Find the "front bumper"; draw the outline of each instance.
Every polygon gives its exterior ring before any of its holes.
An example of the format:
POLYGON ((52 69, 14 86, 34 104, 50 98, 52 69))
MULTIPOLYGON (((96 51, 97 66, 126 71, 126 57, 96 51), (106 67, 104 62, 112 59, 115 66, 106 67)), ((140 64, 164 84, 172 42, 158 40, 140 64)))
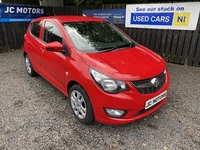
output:
POLYGON ((168 72, 166 74, 166 81, 163 87, 158 91, 154 93, 148 94, 142 94, 137 91, 132 85, 131 83, 126 83, 128 84, 130 89, 129 91, 125 91, 117 94, 109 94, 104 92, 96 86, 94 85, 91 89, 87 89, 94 111, 94 113, 96 121, 103 123, 110 124, 126 124, 142 118, 152 113, 157 110, 166 102, 167 98, 166 96, 162 101, 161 101, 150 108, 146 110, 145 109, 145 102, 157 96, 165 91, 168 91, 170 82, 170 76, 168 72), (114 118, 110 117, 106 114, 104 110, 106 108, 124 110, 127 112, 126 115, 121 118, 114 118))

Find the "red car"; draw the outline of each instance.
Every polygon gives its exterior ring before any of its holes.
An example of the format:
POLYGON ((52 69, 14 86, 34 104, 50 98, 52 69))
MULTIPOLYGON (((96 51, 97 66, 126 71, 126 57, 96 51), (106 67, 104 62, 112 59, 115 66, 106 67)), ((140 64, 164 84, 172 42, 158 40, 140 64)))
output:
POLYGON ((38 74, 44 78, 69 98, 72 110, 79 121, 85 124, 91 123, 95 120, 102 123, 111 124, 124 124, 132 122, 148 115, 160 108, 166 101, 170 80, 170 76, 163 59, 152 51, 134 41, 114 25, 105 20, 97 18, 78 16, 50 16, 32 20, 24 37, 24 43, 23 54, 25 59, 25 63, 27 71, 30 76, 34 76, 38 74))

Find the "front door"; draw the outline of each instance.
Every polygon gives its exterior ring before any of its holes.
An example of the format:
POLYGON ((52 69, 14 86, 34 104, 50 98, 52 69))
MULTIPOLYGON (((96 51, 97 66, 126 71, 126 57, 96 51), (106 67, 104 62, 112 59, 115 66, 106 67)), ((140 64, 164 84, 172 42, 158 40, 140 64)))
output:
POLYGON ((56 41, 60 42, 62 45, 64 42, 63 37, 59 29, 56 25, 56 24, 50 21, 46 21, 44 25, 43 41, 44 57, 45 69, 47 70, 48 74, 47 78, 57 87, 63 91, 67 90, 66 89, 66 85, 65 80, 67 67, 66 67, 68 63, 67 64, 69 58, 63 53, 59 52, 52 52, 45 50, 45 48, 46 44, 51 42, 56 41))

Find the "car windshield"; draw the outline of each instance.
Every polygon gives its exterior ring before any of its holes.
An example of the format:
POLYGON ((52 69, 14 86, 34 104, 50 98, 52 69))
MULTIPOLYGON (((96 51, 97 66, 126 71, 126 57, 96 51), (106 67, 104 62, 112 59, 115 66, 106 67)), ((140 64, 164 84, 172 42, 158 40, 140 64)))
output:
POLYGON ((66 22, 68 23, 63 23, 63 25, 68 35, 76 49, 83 52, 103 52, 110 51, 127 47, 132 47, 133 45, 133 41, 132 41, 128 38, 121 32, 115 27, 111 24, 107 22, 66 22))

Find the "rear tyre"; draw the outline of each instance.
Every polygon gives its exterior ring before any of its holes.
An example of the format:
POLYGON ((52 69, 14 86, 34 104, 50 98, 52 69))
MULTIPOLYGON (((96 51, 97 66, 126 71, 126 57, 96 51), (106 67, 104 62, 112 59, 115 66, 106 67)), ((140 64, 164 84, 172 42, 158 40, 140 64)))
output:
POLYGON ((37 75, 37 74, 34 70, 31 62, 29 57, 27 56, 29 55, 25 55, 25 63, 26 69, 28 74, 33 77, 37 75))
POLYGON ((85 91, 80 85, 76 84, 70 88, 69 94, 69 98, 72 110, 76 117, 81 123, 85 124, 89 124, 93 122, 94 122, 94 114, 92 106, 89 98, 85 91))

